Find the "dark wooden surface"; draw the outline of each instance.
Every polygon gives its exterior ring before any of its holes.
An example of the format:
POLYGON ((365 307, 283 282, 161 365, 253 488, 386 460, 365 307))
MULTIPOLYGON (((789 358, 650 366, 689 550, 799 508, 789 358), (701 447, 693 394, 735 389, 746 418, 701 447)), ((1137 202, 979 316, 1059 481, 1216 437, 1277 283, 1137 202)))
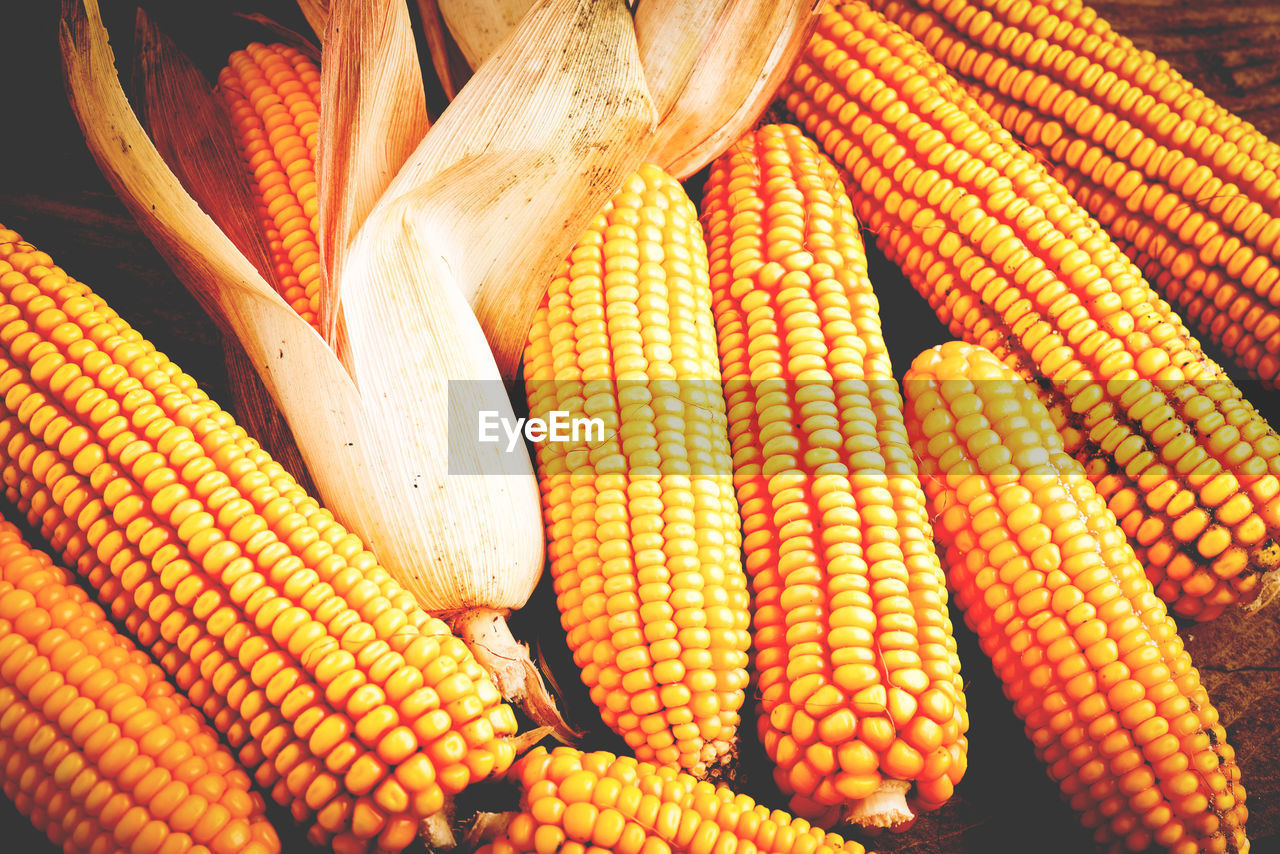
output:
MULTIPOLYGON (((6 88, 0 131, 0 224, 14 228, 103 295, 116 310, 203 383, 216 400, 229 401, 220 345, 212 326, 172 276, 112 194, 85 149, 62 90, 56 49, 56 1, 9 2, 0 18, 0 77, 6 88)), ((921 819, 907 832, 859 838, 877 850, 907 854, 968 854, 1030 850, 1052 854, 1095 850, 1039 764, 973 637, 961 627, 957 631, 972 719, 969 771, 950 805, 921 819)), ((1212 96, 1272 135, 1280 134, 1280 1, 1199 3, 1192 0, 1107 0, 1094 5, 1118 30, 1167 59, 1212 96)), ((1280 852, 1280 606, 1275 604, 1252 618, 1235 611, 1209 624, 1183 626, 1183 634, 1235 746, 1249 794, 1249 826, 1255 852, 1280 852)), ((150 4, 165 25, 208 67, 239 44, 227 10, 264 11, 303 27, 293 6, 284 0, 206 0, 200 3, 150 4)), ((873 277, 882 301, 883 318, 895 366, 902 371, 918 351, 949 337, 894 269, 873 256, 873 277)), ((617 740, 604 733, 566 662, 564 647, 547 609, 555 608, 544 585, 529 609, 513 621, 517 630, 539 638, 582 724, 596 729, 592 744, 617 748, 617 740)), ((0 798, 0 851, 44 852, 54 849, 0 798)), ((761 757, 747 745, 741 786, 770 803, 780 805, 761 757)), ((117 55, 127 56, 132 38, 132 3, 104 1, 117 55)), ((311 850, 281 812, 275 813, 288 852, 311 850)), ((1275 412, 1277 400, 1259 400, 1263 408, 1275 412)))

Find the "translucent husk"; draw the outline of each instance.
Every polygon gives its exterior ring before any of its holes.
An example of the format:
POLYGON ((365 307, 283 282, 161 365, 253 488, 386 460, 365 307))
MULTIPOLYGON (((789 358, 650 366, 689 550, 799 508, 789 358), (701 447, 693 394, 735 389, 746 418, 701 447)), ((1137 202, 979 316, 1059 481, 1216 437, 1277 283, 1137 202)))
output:
MULTIPOLYGON (((316 177, 319 207, 318 243, 323 266, 318 322, 323 336, 343 356, 336 345, 343 278, 340 272, 352 241, 392 179, 430 128, 413 34, 404 0, 366 0, 339 4, 328 14, 321 68, 320 115, 316 146, 316 177)), ((391 290, 409 291, 395 282, 391 290)), ((386 297, 394 302, 394 292, 386 297)))
POLYGON ((813 32, 823 0, 676 0, 647 0, 636 7, 635 24, 640 55, 660 119, 648 157, 681 180, 702 169, 756 123, 813 32))
POLYGON ((322 38, 327 28, 329 9, 329 0, 296 0, 300 10, 317 37, 322 38))

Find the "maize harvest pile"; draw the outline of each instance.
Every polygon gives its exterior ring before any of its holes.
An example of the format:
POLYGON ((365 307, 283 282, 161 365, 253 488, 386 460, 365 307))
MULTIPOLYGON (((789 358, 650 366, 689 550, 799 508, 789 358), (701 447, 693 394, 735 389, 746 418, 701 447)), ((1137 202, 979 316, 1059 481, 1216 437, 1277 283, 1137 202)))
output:
MULTIPOLYGON (((1079 0, 491 0, 261 0, 258 16, 137 8, 132 43, 112 1, 63 0, 31 12, 57 40, 63 76, 31 87, 64 91, 81 136, 52 134, 51 150, 95 165, 168 267, 127 282, 93 269, 93 252, 23 211, 28 195, 1 192, 0 244, 0 827, 21 850, 91 854, 456 851, 460 854, 811 854, 1012 850, 1246 854, 1280 845, 1279 747, 1280 437, 1268 422, 1280 376, 1280 146, 1142 45, 1079 0), (172 330, 157 321, 175 276, 199 304, 172 330), (226 374, 202 364, 215 347, 226 374)), ((1271 13, 1223 11, 1236 25, 1271 13)))

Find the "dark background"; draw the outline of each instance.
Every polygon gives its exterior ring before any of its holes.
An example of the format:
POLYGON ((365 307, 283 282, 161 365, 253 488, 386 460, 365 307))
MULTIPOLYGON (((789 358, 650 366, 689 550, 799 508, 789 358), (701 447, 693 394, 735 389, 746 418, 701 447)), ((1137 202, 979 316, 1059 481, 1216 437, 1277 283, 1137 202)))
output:
MULTIPOLYGON (((0 132, 0 224, 16 230, 98 291, 118 312, 206 386, 213 398, 230 405, 222 353, 213 327, 173 277, 106 184, 84 146, 63 92, 57 53, 57 1, 0 1, 0 76, 5 90, 0 132)), ((971 714, 969 772, 949 804, 903 833, 855 837, 877 851, 950 854, 1031 850, 1051 854, 1094 851, 1090 835, 1081 828, 1038 763, 973 636, 955 619, 971 714)), ((1280 1, 1198 3, 1193 0, 1107 0, 1092 5, 1120 31, 1172 63, 1211 96, 1273 136, 1280 133, 1280 1)), ((1234 612, 1206 625, 1185 624, 1182 632, 1235 746, 1249 795, 1250 831, 1255 853, 1280 851, 1280 628, 1275 604, 1251 619, 1234 612)), ((228 53, 253 37, 249 28, 230 17, 232 11, 261 11, 306 32, 294 5, 284 0, 204 0, 145 5, 212 76, 228 53)), ((899 375, 920 350, 950 337, 898 272, 870 248, 872 278, 881 300, 886 339, 899 375)), ((621 750, 620 740, 604 730, 573 670, 555 619, 549 585, 543 583, 530 607, 512 620, 518 636, 536 639, 565 693, 565 706, 576 723, 592 730, 587 746, 621 750)), ((737 785, 772 806, 786 806, 772 786, 750 724, 744 725, 743 774, 737 785)), ((0 850, 40 853, 55 849, 0 797, 0 850)), ((131 51, 134 3, 102 0, 114 47, 125 68, 131 51)), ((272 813, 288 852, 312 851, 282 810, 272 813)), ((1278 397, 1249 387, 1256 403, 1275 417, 1278 397)))

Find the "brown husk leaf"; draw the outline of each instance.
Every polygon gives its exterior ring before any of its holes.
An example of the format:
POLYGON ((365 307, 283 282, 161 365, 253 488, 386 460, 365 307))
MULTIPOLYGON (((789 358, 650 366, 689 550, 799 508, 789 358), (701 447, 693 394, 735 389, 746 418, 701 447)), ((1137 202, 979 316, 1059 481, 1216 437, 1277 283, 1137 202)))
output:
POLYGON ((316 148, 316 175, 319 204, 318 239, 323 269, 319 305, 319 325, 326 340, 333 346, 341 295, 341 270, 350 242, 390 182, 430 127, 411 23, 403 0, 355 0, 337 4, 329 16, 323 51, 320 118, 316 148))

